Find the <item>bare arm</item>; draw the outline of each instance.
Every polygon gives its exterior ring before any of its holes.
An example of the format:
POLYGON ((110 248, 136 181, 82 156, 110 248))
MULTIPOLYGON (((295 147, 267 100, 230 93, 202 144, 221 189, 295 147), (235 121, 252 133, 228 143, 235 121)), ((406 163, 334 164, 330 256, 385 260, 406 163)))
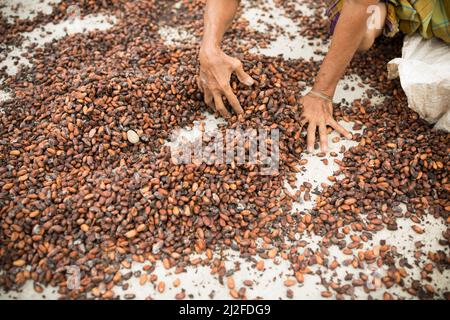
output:
MULTIPOLYGON (((331 98, 334 94, 339 81, 357 50, 363 39, 367 29, 367 20, 370 15, 367 9, 370 5, 378 4, 379 0, 345 0, 341 15, 337 24, 329 51, 322 64, 319 73, 316 78, 313 90, 331 98)), ((308 123, 307 136, 307 147, 309 152, 313 152, 316 131, 319 131, 321 151, 326 151, 328 147, 327 134, 326 126, 330 126, 347 138, 351 138, 351 134, 333 119, 333 109, 331 102, 312 94, 309 94, 303 98, 303 120, 302 125, 308 123)))
POLYGON ((367 21, 370 15, 367 10, 368 6, 377 4, 379 0, 346 0, 343 7, 331 44, 329 51, 324 60, 315 81, 314 89, 330 96, 334 95, 336 87, 339 81, 357 50, 366 32, 367 25, 367 21))
POLYGON ((220 50, 220 43, 224 34, 229 27, 237 11, 239 2, 238 0, 208 0, 205 7, 204 22, 204 32, 202 44, 202 50, 220 50))
POLYGON ((220 45, 224 34, 230 25, 236 13, 239 4, 239 0, 208 0, 205 7, 204 24, 204 33, 199 55, 200 63, 200 73, 198 79, 198 84, 199 88, 204 94, 205 103, 213 109, 218 111, 223 117, 229 117, 230 115, 223 102, 222 97, 224 95, 236 113, 242 113, 243 111, 237 98, 231 89, 230 82, 231 75, 234 71, 240 81, 249 86, 253 84, 253 80, 243 69, 242 63, 238 59, 228 56, 221 50, 220 45))

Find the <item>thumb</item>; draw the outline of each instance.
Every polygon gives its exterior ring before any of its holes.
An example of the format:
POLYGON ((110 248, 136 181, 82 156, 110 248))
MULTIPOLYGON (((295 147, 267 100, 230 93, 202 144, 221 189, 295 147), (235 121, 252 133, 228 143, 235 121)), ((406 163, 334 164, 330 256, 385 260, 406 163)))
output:
POLYGON ((252 86, 253 85, 255 81, 254 80, 249 74, 244 71, 242 63, 240 61, 235 69, 236 76, 237 76, 240 82, 248 86, 252 86))

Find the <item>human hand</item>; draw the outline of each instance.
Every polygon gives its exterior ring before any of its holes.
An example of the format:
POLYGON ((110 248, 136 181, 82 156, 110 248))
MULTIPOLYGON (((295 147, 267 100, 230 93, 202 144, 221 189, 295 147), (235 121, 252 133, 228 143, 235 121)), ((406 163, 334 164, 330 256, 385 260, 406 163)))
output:
POLYGON ((200 72, 197 78, 197 82, 199 89, 203 92, 205 103, 214 110, 219 112, 223 117, 227 118, 231 116, 229 112, 226 108, 221 96, 225 96, 235 112, 238 114, 244 113, 236 96, 233 92, 230 85, 231 75, 234 71, 239 81, 249 86, 253 85, 254 81, 244 70, 241 61, 227 55, 220 49, 207 49, 201 48, 199 57, 200 59, 200 72))
POLYGON ((322 152, 326 152, 328 148, 327 130, 327 126, 330 126, 342 135, 351 140, 352 135, 344 128, 335 121, 333 117, 333 107, 331 102, 310 93, 302 98, 303 110, 301 118, 301 127, 305 126, 308 122, 307 133, 307 152, 313 152, 314 148, 316 130, 318 129, 320 140, 320 147, 322 152))

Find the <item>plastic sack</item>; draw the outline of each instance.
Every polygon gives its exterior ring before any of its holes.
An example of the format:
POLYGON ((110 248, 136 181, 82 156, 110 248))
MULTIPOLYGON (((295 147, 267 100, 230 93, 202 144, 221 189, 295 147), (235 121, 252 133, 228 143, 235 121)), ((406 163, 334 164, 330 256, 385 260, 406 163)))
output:
POLYGON ((427 40, 418 34, 405 36, 402 52, 402 58, 398 58, 391 60, 388 64, 388 77, 392 79, 400 76, 401 85, 408 99, 408 103, 409 107, 418 113, 420 117, 431 123, 436 123, 435 128, 450 132, 450 46, 438 39, 434 39, 427 40))

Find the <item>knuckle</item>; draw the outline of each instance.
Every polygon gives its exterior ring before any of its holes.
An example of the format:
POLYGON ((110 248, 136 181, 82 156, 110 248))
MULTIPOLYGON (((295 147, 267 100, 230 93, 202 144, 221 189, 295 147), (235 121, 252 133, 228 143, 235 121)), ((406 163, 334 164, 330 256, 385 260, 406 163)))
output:
POLYGON ((234 99, 236 98, 233 92, 229 86, 228 86, 223 89, 223 90, 225 94, 226 94, 228 98, 234 99))
POLYGON ((215 84, 213 85, 208 86, 208 87, 210 91, 213 95, 218 94, 219 94, 220 90, 219 85, 215 84))
POLYGON ((234 58, 232 64, 233 68, 235 69, 239 69, 243 67, 243 65, 241 61, 237 59, 234 58))
POLYGON ((229 83, 220 83, 218 89, 222 92, 229 93, 229 90, 231 90, 228 84, 229 83))

